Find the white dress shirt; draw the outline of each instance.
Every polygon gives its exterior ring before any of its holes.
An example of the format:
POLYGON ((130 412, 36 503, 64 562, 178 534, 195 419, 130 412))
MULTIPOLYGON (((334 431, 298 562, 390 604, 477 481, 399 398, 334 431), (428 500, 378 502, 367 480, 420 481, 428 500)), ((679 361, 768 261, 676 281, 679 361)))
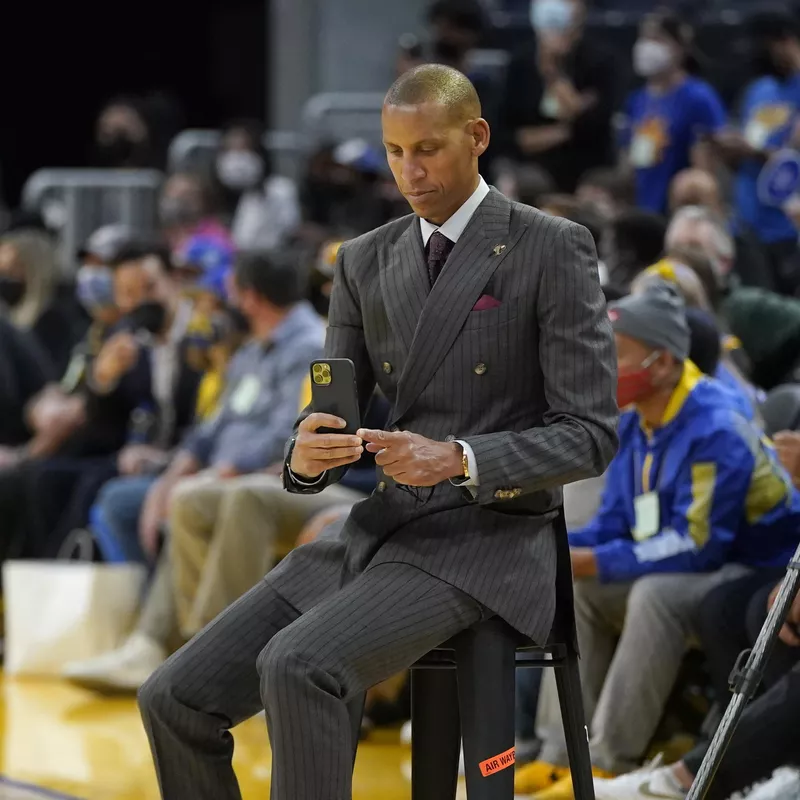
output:
MULTIPOLYGON (((477 209, 489 193, 490 188, 483 178, 479 176, 479 182, 477 188, 464 204, 440 227, 420 217, 420 224, 423 243, 423 247, 426 247, 431 236, 437 230, 455 244, 463 233, 477 209)), ((473 450, 465 441, 457 439, 455 441, 462 447, 467 457, 470 479, 455 479, 451 481, 455 485, 462 487, 475 487, 479 486, 477 461, 473 450)), ((324 473, 312 481, 304 481, 292 473, 295 480, 304 485, 314 485, 322 480, 324 473)))
MULTIPOLYGON (((490 189, 483 178, 479 176, 479 182, 477 188, 465 203, 444 223, 438 227, 421 217, 420 224, 424 248, 426 247, 431 236, 437 230, 455 244, 463 233, 477 209, 489 193, 490 189)), ((456 439, 457 443, 461 445, 467 457, 470 478, 466 480, 460 479, 453 481, 456 485, 466 487, 474 487, 479 485, 477 461, 473 450, 465 441, 456 439)))

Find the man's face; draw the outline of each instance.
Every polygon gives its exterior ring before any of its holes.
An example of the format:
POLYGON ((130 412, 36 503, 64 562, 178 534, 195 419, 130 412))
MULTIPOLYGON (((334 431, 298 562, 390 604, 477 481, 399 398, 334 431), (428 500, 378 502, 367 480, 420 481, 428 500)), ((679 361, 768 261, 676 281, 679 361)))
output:
POLYGON ((650 364, 646 368, 650 375, 653 389, 656 390, 669 384, 675 365, 675 359, 668 353, 659 351, 658 356, 652 355, 656 352, 653 347, 621 333, 614 333, 618 359, 618 374, 636 372, 642 369, 644 364, 650 364))
POLYGON ((130 313, 144 302, 155 301, 164 303, 168 302, 171 292, 171 282, 157 257, 149 257, 136 261, 132 261, 119 265, 114 272, 114 301, 121 315, 130 313))
POLYGON ((712 262, 717 263, 720 255, 715 244, 715 232, 713 226, 704 221, 699 220, 679 219, 671 224, 665 239, 666 247, 671 250, 675 248, 686 249, 697 249, 704 253, 712 262))
POLYGON ((477 177, 476 160, 487 148, 489 141, 489 127, 483 119, 465 121, 454 118, 442 104, 424 103, 416 106, 385 106, 382 115, 383 137, 389 164, 398 187, 416 214, 436 224, 442 224, 466 201, 474 190, 477 177))

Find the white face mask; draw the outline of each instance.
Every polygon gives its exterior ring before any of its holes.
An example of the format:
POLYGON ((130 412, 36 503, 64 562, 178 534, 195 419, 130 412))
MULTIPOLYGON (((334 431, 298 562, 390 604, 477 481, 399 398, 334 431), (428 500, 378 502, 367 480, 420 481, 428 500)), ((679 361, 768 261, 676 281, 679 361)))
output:
POLYGON ((673 56, 671 48, 665 43, 649 39, 638 39, 633 48, 633 64, 636 74, 645 78, 649 78, 667 71, 673 64, 673 56))
POLYGON ((233 191, 243 191, 254 188, 263 180, 265 168, 263 159, 255 152, 244 150, 231 150, 222 153, 218 156, 216 166, 218 177, 222 184, 233 191))
POLYGON ((564 33, 572 26, 574 18, 574 6, 567 0, 533 0, 530 7, 530 18, 532 26, 537 32, 556 33, 564 33))

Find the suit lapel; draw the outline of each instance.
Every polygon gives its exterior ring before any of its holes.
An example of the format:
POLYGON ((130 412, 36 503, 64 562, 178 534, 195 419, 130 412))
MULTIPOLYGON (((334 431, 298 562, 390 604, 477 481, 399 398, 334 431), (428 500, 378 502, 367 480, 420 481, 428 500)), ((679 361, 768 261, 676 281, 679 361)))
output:
POLYGON ((510 232, 511 202, 493 188, 478 209, 456 244, 422 309, 403 371, 398 382, 398 391, 392 424, 396 423, 408 409, 428 383, 451 348, 463 325, 490 278, 511 251, 524 232, 524 226, 510 232))
POLYGON ((419 219, 414 217, 408 227, 394 243, 387 243, 380 257, 380 281, 382 294, 390 324, 408 352, 411 348, 415 331, 423 309, 428 298, 430 286, 427 264, 423 247, 419 219))

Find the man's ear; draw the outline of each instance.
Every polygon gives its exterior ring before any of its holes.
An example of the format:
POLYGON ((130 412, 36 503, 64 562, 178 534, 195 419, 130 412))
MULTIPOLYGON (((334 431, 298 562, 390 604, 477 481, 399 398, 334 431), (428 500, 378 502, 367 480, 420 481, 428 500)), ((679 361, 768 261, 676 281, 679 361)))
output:
POLYGON ((488 124, 485 119, 479 118, 468 123, 470 127, 470 134, 473 140, 473 154, 477 157, 481 156, 488 148, 491 136, 490 129, 488 124))

